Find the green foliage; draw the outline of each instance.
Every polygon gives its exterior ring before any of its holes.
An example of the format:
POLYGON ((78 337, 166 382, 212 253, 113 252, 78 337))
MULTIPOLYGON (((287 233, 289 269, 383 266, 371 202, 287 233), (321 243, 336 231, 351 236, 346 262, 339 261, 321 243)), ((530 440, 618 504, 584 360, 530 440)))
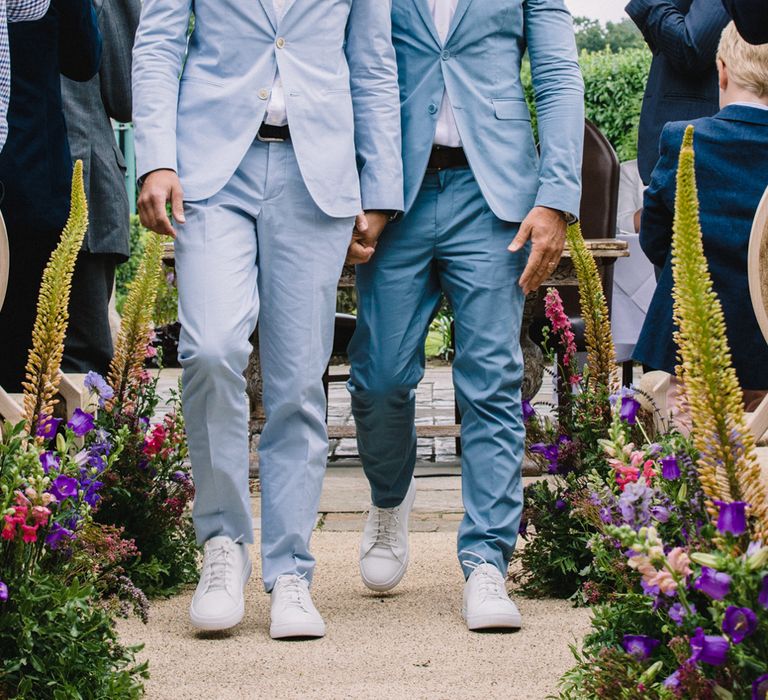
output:
POLYGON ((596 52, 607 50, 614 52, 631 49, 643 49, 647 46, 640 31, 631 19, 625 18, 618 22, 608 22, 604 25, 598 20, 585 17, 574 17, 574 25, 577 47, 579 51, 596 52))
MULTIPOLYGON (((612 144, 622 162, 637 157, 637 136, 640 111, 652 55, 647 49, 628 49, 614 53, 609 50, 589 53, 585 51, 580 54, 580 63, 584 79, 586 116, 595 124, 612 144)), ((525 63, 522 76, 526 97, 535 119, 535 104, 531 82, 529 65, 525 63)))
POLYGON ((0 696, 33 700, 128 700, 141 697, 143 692, 139 677, 148 678, 147 665, 135 663, 136 647, 126 648, 120 644, 109 614, 97 601, 98 597, 92 585, 76 579, 65 585, 59 575, 37 573, 32 576, 19 579, 8 602, 2 605, 0 617, 0 696))

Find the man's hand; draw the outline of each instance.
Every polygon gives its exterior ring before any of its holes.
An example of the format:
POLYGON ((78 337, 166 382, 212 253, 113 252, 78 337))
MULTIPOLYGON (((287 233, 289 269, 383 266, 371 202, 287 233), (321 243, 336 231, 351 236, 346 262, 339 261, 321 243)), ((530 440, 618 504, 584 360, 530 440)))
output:
POLYGON ((348 249, 347 264, 364 264, 369 262, 374 253, 379 238, 389 219, 389 215, 383 212, 375 211, 368 211, 357 215, 352 235, 352 240, 348 249))
POLYGON ((559 262, 565 243, 566 222, 559 211, 545 207, 538 206, 533 208, 521 224, 517 235, 507 249, 512 252, 518 252, 529 238, 532 242, 532 247, 527 265, 520 278, 519 283, 526 295, 535 290, 552 274, 559 262))
POLYGON ((183 191, 177 173, 171 170, 163 169, 151 172, 145 178, 138 201, 138 208, 141 223, 147 228, 159 234, 176 238, 176 233, 166 212, 166 204, 170 201, 173 219, 178 223, 185 223, 183 207, 183 191))

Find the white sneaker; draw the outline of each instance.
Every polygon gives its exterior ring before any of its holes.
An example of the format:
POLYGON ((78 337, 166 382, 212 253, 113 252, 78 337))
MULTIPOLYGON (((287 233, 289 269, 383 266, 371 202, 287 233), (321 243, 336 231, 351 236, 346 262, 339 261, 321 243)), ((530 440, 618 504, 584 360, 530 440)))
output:
POLYGON ((312 601, 307 580, 302 576, 293 574, 279 576, 271 593, 271 617, 270 636, 274 639, 297 637, 323 637, 325 633, 325 623, 312 601))
MULTIPOLYGON (((504 578, 500 571, 494 566, 483 561, 482 565, 474 565, 474 570, 466 582, 464 590, 464 600, 462 614, 466 621, 469 630, 475 630, 497 628, 519 629, 522 625, 521 615, 514 602, 510 599, 506 590, 504 578)), ((472 566, 472 563, 464 562, 465 565, 472 566)))
POLYGON ((372 505, 365 525, 360 548, 360 571, 363 582, 371 590, 382 592, 390 590, 398 584, 405 574, 409 559, 408 527, 409 517, 415 499, 416 491, 415 481, 413 478, 402 504, 393 508, 380 508, 372 505))
POLYGON ((244 604, 243 591, 251 572, 251 562, 246 546, 225 536, 218 536, 207 541, 205 545, 203 566, 201 576, 190 606, 190 618, 193 625, 199 629, 212 631, 228 629, 238 624, 244 616, 244 604))

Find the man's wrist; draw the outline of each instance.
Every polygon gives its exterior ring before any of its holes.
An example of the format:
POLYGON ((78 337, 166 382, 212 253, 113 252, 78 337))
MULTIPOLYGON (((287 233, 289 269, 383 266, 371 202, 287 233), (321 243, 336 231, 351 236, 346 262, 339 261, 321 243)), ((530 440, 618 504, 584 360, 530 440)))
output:
POLYGON ((379 214, 387 217, 388 223, 396 219, 399 213, 397 210, 371 209, 365 211, 366 214, 379 214))

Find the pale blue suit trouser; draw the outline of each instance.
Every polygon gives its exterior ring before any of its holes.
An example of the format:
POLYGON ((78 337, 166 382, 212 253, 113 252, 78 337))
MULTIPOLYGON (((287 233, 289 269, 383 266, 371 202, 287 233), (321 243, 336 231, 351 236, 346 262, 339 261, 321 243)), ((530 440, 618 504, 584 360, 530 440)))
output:
MULTIPOLYGON (((349 384, 361 458, 371 486, 374 505, 387 508, 398 505, 405 497, 415 466, 417 442, 415 430, 415 389, 424 375, 425 361, 424 345, 430 322, 439 308, 442 290, 455 312, 456 354, 453 365, 453 379, 462 419, 462 486, 465 514, 458 534, 458 550, 474 552, 475 557, 460 554, 459 560, 483 558, 505 572, 515 546, 522 512, 521 466, 525 433, 521 412, 522 356, 519 339, 524 297, 518 282, 527 258, 527 250, 512 255, 507 249, 519 225, 503 222, 491 212, 469 167, 427 173, 418 196, 408 215, 385 229, 371 262, 357 267, 358 325, 350 346, 351 378, 349 384)), ((464 564, 465 577, 471 572, 464 564)))
POLYGON ((254 541, 249 494, 249 411, 243 374, 252 348, 248 340, 258 321, 266 423, 260 441, 262 565, 265 588, 270 591, 279 575, 295 573, 311 579, 314 563, 308 544, 315 524, 328 447, 322 379, 332 348, 337 283, 352 232, 353 218, 330 218, 316 206, 305 186, 290 143, 263 143, 256 140, 228 184, 210 199, 185 203, 186 224, 179 226, 176 247, 181 333, 178 353, 183 369, 183 405, 196 490, 193 517, 199 543, 220 535, 254 541))

